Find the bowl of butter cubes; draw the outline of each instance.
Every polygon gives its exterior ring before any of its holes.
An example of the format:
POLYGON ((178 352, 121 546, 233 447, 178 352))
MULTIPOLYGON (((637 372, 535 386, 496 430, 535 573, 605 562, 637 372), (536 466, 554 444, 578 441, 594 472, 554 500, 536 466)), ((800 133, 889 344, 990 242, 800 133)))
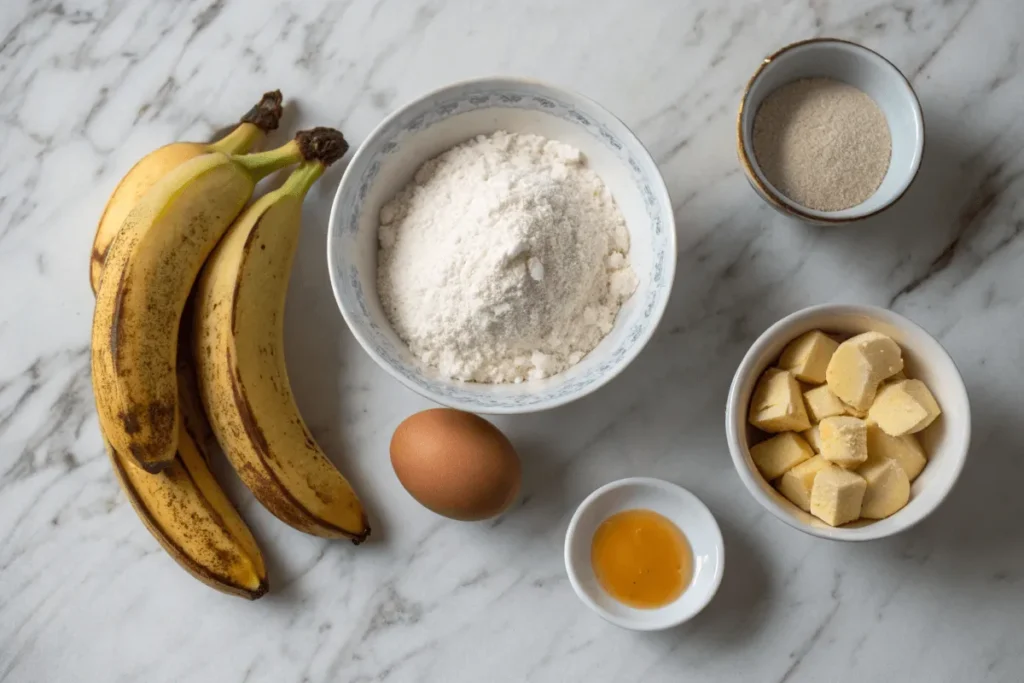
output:
POLYGON ((803 309, 779 321, 758 338, 744 357, 733 379, 726 405, 726 434, 733 462, 745 486, 757 501, 780 520, 808 534, 835 540, 858 541, 882 538, 910 528, 937 508, 954 486, 969 451, 971 428, 970 404, 964 382, 953 360, 937 340, 916 324, 892 311, 869 306, 830 304, 803 309))

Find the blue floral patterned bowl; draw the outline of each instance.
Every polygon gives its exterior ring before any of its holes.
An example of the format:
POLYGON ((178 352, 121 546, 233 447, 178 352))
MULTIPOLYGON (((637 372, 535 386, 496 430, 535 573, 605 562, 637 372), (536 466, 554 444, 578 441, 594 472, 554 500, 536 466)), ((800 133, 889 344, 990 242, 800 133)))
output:
POLYGON ((465 410, 486 413, 528 413, 566 404, 595 390, 616 376, 637 356, 654 331, 670 298, 676 260, 676 239, 670 198, 657 166, 640 142, 622 122, 592 100, 553 86, 522 79, 490 78, 453 84, 419 98, 390 115, 368 136, 348 166, 335 196, 328 231, 328 259, 332 288, 341 311, 354 336, 375 361, 407 387, 441 404, 465 410), (376 290, 379 209, 410 181, 420 164, 471 137, 500 130, 536 134, 573 145, 581 150, 612 192, 625 217, 631 239, 630 261, 640 281, 637 290, 621 309, 612 332, 578 364, 552 377, 515 384, 481 384, 449 379, 417 360, 393 331, 381 307, 376 290))

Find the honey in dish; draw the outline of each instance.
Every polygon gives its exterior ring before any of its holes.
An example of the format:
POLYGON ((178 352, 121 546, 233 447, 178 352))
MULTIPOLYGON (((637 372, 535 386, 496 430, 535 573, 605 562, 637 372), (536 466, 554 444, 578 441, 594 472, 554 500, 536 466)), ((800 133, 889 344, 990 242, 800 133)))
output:
POLYGON ((692 554, 688 541, 678 527, 665 517, 653 511, 644 509, 633 509, 616 513, 603 521, 594 534, 591 551, 591 562, 598 581, 605 591, 620 602, 635 608, 652 609, 671 603, 681 595, 690 582, 693 569, 692 554))

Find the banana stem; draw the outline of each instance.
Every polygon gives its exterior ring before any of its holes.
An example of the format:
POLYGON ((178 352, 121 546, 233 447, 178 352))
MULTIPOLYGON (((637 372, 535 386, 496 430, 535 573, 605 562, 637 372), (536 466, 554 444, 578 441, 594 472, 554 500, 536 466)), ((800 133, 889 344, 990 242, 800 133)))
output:
POLYGON ((239 125, 222 139, 212 143, 208 146, 210 151, 218 151, 228 154, 243 154, 249 151, 257 141, 266 133, 276 129, 283 113, 282 102, 282 93, 278 90, 265 93, 259 102, 241 117, 239 125))
POLYGON ((249 151, 258 139, 264 135, 263 131, 254 124, 242 122, 224 137, 208 145, 209 151, 215 151, 227 154, 243 154, 249 151))
POLYGON ((299 144, 293 140, 280 147, 260 153, 236 156, 232 159, 250 173, 254 180, 258 181, 275 171, 301 161, 303 157, 299 144))
POLYGON ((349 146, 342 133, 336 129, 325 127, 317 127, 312 129, 298 131, 295 138, 300 147, 304 159, 308 161, 321 161, 326 168, 342 157, 347 151, 349 146))
POLYGON ((322 175, 326 167, 321 161, 305 161, 296 170, 292 172, 280 188, 279 193, 286 195, 292 195, 300 199, 304 198, 306 194, 312 186, 322 175))
POLYGON ((253 124, 265 132, 269 132, 277 129, 283 112, 282 103, 282 93, 278 90, 265 93, 257 104, 240 118, 240 122, 253 124))

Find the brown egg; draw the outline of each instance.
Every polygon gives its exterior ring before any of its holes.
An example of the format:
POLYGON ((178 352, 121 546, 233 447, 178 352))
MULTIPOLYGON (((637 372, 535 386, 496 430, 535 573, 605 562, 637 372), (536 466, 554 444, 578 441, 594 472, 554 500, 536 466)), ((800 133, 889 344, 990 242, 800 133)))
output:
POLYGON ((509 507, 519 492, 521 477, 520 461, 510 441, 492 424, 476 415, 452 409, 438 408, 420 412, 409 417, 397 427, 390 443, 391 460, 398 479, 412 496, 425 507, 443 516, 464 521, 480 520, 496 516, 509 507))

